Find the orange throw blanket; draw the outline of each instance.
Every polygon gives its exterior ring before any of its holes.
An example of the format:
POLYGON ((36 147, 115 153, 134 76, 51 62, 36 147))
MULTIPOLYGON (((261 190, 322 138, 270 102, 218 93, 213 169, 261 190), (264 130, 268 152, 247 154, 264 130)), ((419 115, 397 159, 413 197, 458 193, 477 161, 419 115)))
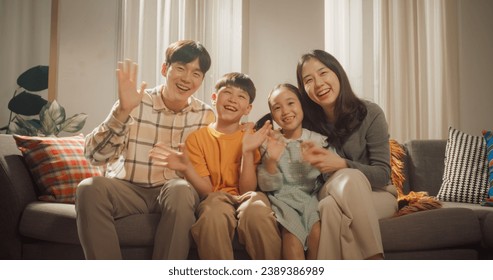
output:
POLYGON ((398 210, 394 216, 400 216, 420 211, 441 208, 443 204, 434 197, 429 196, 427 192, 416 192, 412 191, 407 194, 403 194, 403 184, 405 180, 404 167, 404 163, 403 159, 406 153, 401 145, 396 140, 390 139, 391 161, 391 177, 392 183, 396 186, 398 194, 398 210))

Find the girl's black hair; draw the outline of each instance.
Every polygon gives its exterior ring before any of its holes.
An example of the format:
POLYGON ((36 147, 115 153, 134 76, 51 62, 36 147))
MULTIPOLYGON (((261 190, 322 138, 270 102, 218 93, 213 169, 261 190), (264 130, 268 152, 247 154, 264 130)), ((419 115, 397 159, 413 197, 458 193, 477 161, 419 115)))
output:
MULTIPOLYGON (((269 94, 267 99, 269 104, 269 109, 271 109, 270 104, 270 100, 272 93, 281 88, 285 88, 295 94, 298 99, 299 99, 300 103, 302 102, 302 96, 300 91, 295 85, 288 83, 282 83, 277 85, 271 90, 271 91, 269 94)), ((308 124, 309 126, 307 119, 304 117, 303 118, 302 123, 302 127, 305 128, 308 124)), ((304 111, 303 114, 305 116, 306 114, 304 111)), ((271 118, 271 123, 272 121, 272 116, 271 118)))

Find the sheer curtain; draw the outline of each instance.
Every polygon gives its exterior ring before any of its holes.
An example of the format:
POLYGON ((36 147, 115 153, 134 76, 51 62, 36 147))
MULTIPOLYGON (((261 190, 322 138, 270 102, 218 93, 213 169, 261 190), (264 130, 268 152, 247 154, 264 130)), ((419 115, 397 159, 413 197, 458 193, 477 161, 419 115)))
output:
MULTIPOLYGON (((10 115, 10 111, 7 106, 18 86, 16 81, 20 74, 32 67, 39 65, 48 65, 50 52, 50 29, 51 7, 51 0, 41 0, 37 1, 25 0, 0 0, 0 60, 1 64, 0 71, 0 127, 5 127, 8 123, 10 115)), ((46 99, 48 91, 35 92, 46 99)))
POLYGON ((242 21, 242 1, 216 0, 212 1, 192 0, 157 0, 153 1, 135 0, 122 0, 120 4, 121 19, 120 26, 119 55, 120 59, 130 58, 139 64, 139 81, 145 80, 150 87, 165 82, 160 73, 161 66, 164 60, 164 52, 169 44, 181 39, 191 39, 199 41, 207 48, 212 60, 211 68, 206 75, 202 86, 195 96, 206 102, 210 103, 210 96, 216 80, 226 72, 241 71, 242 21))
POLYGON ((411 0, 405 1, 383 0, 326 0, 326 17, 333 17, 330 21, 326 21, 326 49, 340 59, 347 71, 356 92, 361 97, 372 100, 379 104, 385 112, 389 125, 390 137, 402 142, 412 139, 442 139, 447 138, 448 125, 459 125, 459 99, 458 6, 457 0, 411 0))

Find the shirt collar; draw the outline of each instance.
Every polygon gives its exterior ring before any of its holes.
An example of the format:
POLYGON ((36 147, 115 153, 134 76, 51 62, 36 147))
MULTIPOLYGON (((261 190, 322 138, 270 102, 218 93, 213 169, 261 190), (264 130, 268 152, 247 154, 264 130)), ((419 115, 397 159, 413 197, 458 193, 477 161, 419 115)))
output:
POLYGON ((302 142, 310 139, 309 131, 304 128, 302 128, 302 133, 300 137, 296 139, 288 139, 284 137, 282 137, 285 143, 296 142, 302 142))

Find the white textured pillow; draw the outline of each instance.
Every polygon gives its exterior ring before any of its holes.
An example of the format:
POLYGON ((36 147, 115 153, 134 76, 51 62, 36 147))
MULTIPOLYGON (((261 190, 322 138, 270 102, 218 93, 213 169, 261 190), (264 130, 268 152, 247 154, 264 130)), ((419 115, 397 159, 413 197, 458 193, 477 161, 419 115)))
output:
POLYGON ((487 175, 486 145, 483 136, 473 136, 451 127, 449 129, 449 135, 446 147, 445 158, 445 165, 442 183, 441 187, 438 193, 437 198, 442 201, 471 203, 478 204, 487 196, 488 188, 487 175))

